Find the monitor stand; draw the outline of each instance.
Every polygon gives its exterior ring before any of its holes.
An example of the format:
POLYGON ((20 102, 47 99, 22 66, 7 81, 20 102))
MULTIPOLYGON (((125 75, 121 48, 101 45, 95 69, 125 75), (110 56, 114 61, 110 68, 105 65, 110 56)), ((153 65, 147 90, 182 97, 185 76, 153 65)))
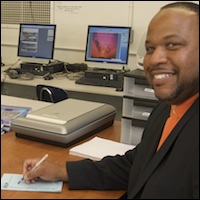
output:
POLYGON ((40 64, 49 64, 51 61, 51 59, 40 58, 26 57, 20 57, 21 62, 24 63, 33 63, 37 64, 35 63, 40 64))

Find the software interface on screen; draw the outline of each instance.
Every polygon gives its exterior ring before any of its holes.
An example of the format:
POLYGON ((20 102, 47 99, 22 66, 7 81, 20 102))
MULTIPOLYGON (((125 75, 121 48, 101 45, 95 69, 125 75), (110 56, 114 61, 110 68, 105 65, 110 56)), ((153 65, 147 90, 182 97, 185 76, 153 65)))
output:
POLYGON ((56 25, 48 24, 20 24, 19 40, 18 47, 18 56, 23 57, 49 59, 53 59, 55 36, 56 25))
POLYGON ((86 48, 85 61, 98 62, 105 63, 126 64, 128 63, 128 56, 129 50, 130 36, 131 28, 129 27, 125 27, 103 26, 88 26, 87 40, 86 44, 86 48))

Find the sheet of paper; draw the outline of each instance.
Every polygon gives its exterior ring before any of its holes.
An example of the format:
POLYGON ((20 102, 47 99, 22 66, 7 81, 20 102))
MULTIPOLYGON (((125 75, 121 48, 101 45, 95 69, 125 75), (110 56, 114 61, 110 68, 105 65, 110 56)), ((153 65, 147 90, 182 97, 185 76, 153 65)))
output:
POLYGON ((8 173, 4 173, 1 179, 1 190, 11 190, 24 191, 43 192, 61 192, 62 190, 63 182, 61 181, 52 182, 40 180, 34 183, 27 184, 24 182, 22 181, 19 185, 18 183, 20 179, 21 181, 22 175, 23 174, 16 174, 8 173))
POLYGON ((82 144, 76 146, 70 149, 69 153, 72 155, 80 156, 86 158, 88 158, 94 160, 100 160, 104 157, 108 155, 109 155, 113 156, 117 154, 122 155, 127 151, 134 148, 136 146, 113 141, 111 140, 101 138, 97 137, 94 137, 94 138, 82 144))

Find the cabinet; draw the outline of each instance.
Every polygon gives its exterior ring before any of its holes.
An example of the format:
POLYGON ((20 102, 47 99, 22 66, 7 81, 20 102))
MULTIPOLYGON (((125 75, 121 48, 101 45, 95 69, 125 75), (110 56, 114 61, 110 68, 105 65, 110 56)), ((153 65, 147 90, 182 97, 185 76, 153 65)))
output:
POLYGON ((152 111, 152 110, 156 105, 158 103, 158 99, 155 96, 154 91, 148 83, 145 76, 144 71, 137 69, 132 71, 125 73, 124 78, 124 92, 122 110, 122 116, 121 137, 120 142, 124 143, 129 144, 137 145, 140 142, 144 128, 147 122, 149 116, 152 111))

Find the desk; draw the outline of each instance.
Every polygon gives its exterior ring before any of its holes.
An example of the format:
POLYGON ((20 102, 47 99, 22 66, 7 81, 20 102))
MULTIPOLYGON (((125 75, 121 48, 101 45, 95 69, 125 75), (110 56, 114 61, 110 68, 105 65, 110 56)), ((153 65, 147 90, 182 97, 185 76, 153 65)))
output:
MULTIPOLYGON (((48 152, 49 156, 48 159, 57 163, 62 163, 68 160, 73 161, 83 159, 77 156, 69 155, 69 148, 64 148, 55 146, 21 138, 17 138, 13 132, 1 135, 1 153, 2 151, 1 160, 1 177, 5 173, 22 173, 22 165, 24 160, 33 156, 37 157, 41 157, 48 152)), ((1 199, 22 199, 20 198, 29 199, 68 199, 117 199, 125 193, 125 191, 107 191, 85 190, 68 190, 68 184, 64 182, 62 193, 51 193, 31 192, 9 191, 1 191, 1 199)), ((121 122, 116 120, 112 126, 107 128, 95 135, 103 138, 110 139, 117 141, 120 141, 120 132, 121 122)), ((84 142, 94 137, 94 135, 82 141, 84 142)))
POLYGON ((27 99, 20 98, 18 97, 14 97, 5 95, 1 95, 1 105, 18 106, 27 107, 31 107, 32 109, 32 111, 45 107, 49 105, 52 105, 52 103, 48 102, 39 101, 27 99))
POLYGON ((41 77, 34 78, 33 80, 10 79, 8 75, 7 75, 2 71, 4 71, 9 67, 7 66, 1 68, 1 78, 2 88, 1 93, 7 95, 25 98, 30 99, 37 99, 36 92, 36 85, 38 84, 42 84, 59 87, 62 88, 68 92, 70 98, 91 101, 104 103, 112 105, 117 109, 117 112, 116 119, 121 121, 122 111, 123 92, 117 92, 115 88, 107 87, 103 87, 84 85, 76 84, 75 81, 67 79, 66 77, 56 77, 55 75, 54 79, 50 80, 45 80, 41 77))

